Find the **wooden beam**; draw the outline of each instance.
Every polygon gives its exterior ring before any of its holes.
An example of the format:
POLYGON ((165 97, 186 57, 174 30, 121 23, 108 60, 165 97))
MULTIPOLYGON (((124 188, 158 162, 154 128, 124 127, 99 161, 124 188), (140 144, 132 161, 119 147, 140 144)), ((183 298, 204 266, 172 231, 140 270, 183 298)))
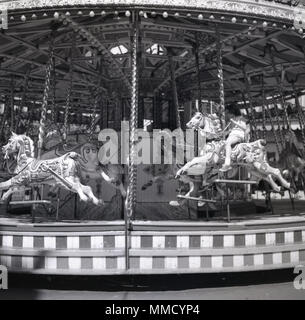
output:
MULTIPOLYGON (((195 68, 195 57, 192 57, 179 67, 175 72, 175 77, 176 77, 180 76, 185 73, 185 71, 189 71, 191 66, 191 68, 195 68)), ((216 50, 216 40, 215 42, 199 50, 198 54, 199 56, 204 54, 205 52, 209 51, 216 50)), ((168 77, 154 90, 157 91, 164 87, 168 85, 170 80, 170 77, 168 77)), ((233 36, 226 37, 226 38, 221 41, 222 44, 227 41, 232 39, 240 34, 244 34, 248 30, 243 30, 243 31, 233 36)))
MULTIPOLYGON (((5 38, 16 42, 35 51, 39 52, 47 57, 49 53, 47 51, 40 48, 35 44, 30 41, 26 40, 7 34, 4 32, 5 33, 1 33, 0 35, 5 38)), ((86 73, 90 74, 94 76, 97 76, 97 72, 92 69, 90 69, 78 64, 75 64, 76 67, 86 73)), ((54 57, 59 60, 69 68, 69 64, 66 60, 66 59, 60 56, 61 55, 54 54, 54 57)))
POLYGON ((71 25, 74 30, 78 29, 87 40, 91 40, 91 45, 94 47, 98 48, 102 55, 103 55, 104 59, 110 63, 113 70, 116 71, 123 81, 129 91, 131 88, 131 84, 129 80, 119 65, 114 59, 112 55, 109 51, 99 39, 88 30, 84 27, 76 22, 72 19, 61 14, 61 18, 66 21, 71 25))
POLYGON ((257 62, 262 65, 266 66, 270 65, 270 63, 264 59, 263 58, 259 58, 259 56, 256 56, 252 54, 251 53, 244 50, 240 50, 242 51, 238 51, 237 54, 241 56, 254 61, 257 62))
MULTIPOLYGON (((243 50, 254 44, 260 43, 263 39, 255 39, 235 48, 233 51, 224 53, 223 58, 225 57, 230 59, 232 56, 232 54, 237 53, 241 50, 243 50)), ((189 60, 183 65, 178 69, 176 71, 175 75, 176 77, 185 74, 185 72, 190 72, 190 70, 195 69, 195 67, 194 56, 193 58, 189 60), (191 65, 193 66, 188 68, 187 67, 191 65)), ((285 31, 279 30, 275 30, 277 31, 272 32, 265 37, 264 40, 266 40, 275 36, 277 36, 283 33, 285 31)), ((167 85, 169 81, 169 78, 166 78, 156 89, 156 90, 160 90, 160 88, 167 85)), ((202 54, 203 53, 209 49, 211 49, 215 48, 215 44, 212 44, 212 45, 202 49, 200 53, 202 54)), ((231 39, 232 39, 233 35, 222 40, 222 42, 225 42, 231 39)), ((241 73, 237 75, 235 75, 236 79, 238 77, 242 77, 241 73)), ((240 33, 239 34, 243 34, 246 32, 244 31, 240 33)), ((234 36, 234 37, 238 36, 238 34, 234 36)), ((270 66, 266 66, 267 69, 270 66)), ((252 74, 252 71, 250 71, 250 74, 252 74)), ((216 82, 217 80, 213 81, 216 82)))
POLYGON ((275 39, 270 39, 271 42, 278 44, 283 47, 290 50, 288 51, 290 51, 294 52, 298 57, 303 59, 304 57, 304 56, 303 52, 292 44, 287 42, 286 41, 282 39, 278 39, 274 38, 275 39))
MULTIPOLYGON (((267 72, 272 72, 272 66, 267 66, 265 67, 261 67, 247 71, 247 74, 250 76, 260 75, 267 72)), ((284 63, 280 63, 276 65, 277 69, 279 67, 286 67, 286 70, 291 69, 289 68, 297 67, 304 64, 303 60, 298 62, 290 63, 291 62, 284 63)), ((224 78, 226 79, 223 80, 228 81, 228 80, 232 81, 236 80, 239 81, 239 79, 243 78, 243 74, 244 73, 240 72, 224 78)), ((206 81, 201 81, 201 85, 211 85, 209 84, 217 83, 219 81, 217 79, 213 78, 214 79, 204 80, 206 81)), ((189 89, 196 89, 197 85, 193 84, 195 85, 189 87, 189 89)), ((216 67, 212 68, 214 69, 206 69, 205 71, 209 70, 209 71, 213 70, 216 71, 216 67)), ((190 81, 196 83, 195 77, 195 73, 194 75, 194 79, 190 81)), ((270 79, 274 78, 274 76, 270 76, 270 79)), ((274 87, 274 85, 270 87, 274 87)), ((224 68, 225 70, 225 65, 224 68)))

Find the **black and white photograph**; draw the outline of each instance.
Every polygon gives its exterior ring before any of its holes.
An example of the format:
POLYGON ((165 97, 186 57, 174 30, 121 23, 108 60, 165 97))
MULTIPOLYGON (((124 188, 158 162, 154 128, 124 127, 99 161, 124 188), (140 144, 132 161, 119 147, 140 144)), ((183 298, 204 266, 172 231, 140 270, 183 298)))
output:
POLYGON ((98 313, 108 319, 188 318, 199 319, 206 313, 202 300, 305 300, 305 0, 0 0, 0 300, 103 300, 98 313))

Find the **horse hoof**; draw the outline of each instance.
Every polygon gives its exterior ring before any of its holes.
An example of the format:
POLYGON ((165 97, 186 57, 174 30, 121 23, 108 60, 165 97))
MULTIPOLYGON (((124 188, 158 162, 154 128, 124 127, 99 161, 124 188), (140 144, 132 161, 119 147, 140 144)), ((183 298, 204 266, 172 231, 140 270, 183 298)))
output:
POLYGON ((179 207, 180 206, 179 202, 174 200, 175 201, 170 201, 169 204, 170 206, 175 207, 179 207))
POLYGON ((202 201, 198 201, 198 207, 204 207, 206 204, 206 202, 202 201))
POLYGON ((100 199, 96 205, 98 206, 102 206, 106 203, 104 201, 100 199))
POLYGON ((289 189, 291 193, 296 194, 298 191, 296 188, 291 186, 289 189))
POLYGON ((175 178, 178 179, 180 179, 182 175, 186 175, 187 173, 187 171, 180 171, 180 172, 176 174, 175 178))

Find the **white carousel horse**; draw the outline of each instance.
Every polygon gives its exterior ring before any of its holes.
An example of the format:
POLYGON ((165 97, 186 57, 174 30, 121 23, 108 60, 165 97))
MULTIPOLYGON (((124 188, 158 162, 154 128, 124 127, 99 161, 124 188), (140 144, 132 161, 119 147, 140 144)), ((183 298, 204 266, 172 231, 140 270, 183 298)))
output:
MULTIPOLYGON (((267 161, 266 148, 265 150, 266 141, 262 139, 249 143, 242 143, 238 144, 233 148, 231 157, 232 165, 235 166, 243 166, 248 168, 253 178, 258 182, 262 179, 268 182, 277 193, 281 190, 280 186, 275 183, 274 178, 276 178, 284 188, 290 189, 290 183, 284 179, 279 169, 270 166, 267 161)), ((223 164, 225 159, 225 140, 219 135, 220 140, 214 140, 206 144, 201 155, 190 161, 177 172, 176 178, 189 175, 193 176, 202 175, 204 180, 208 184, 212 183, 207 174, 210 171, 217 173, 219 169, 223 164)), ((219 127, 213 129, 213 124, 212 119, 206 119, 207 116, 197 111, 195 115, 188 123, 186 127, 203 129, 207 122, 210 124, 213 130, 211 136, 208 130, 206 130, 207 140, 213 139, 215 135, 215 132, 219 133, 219 127)), ((214 175, 217 180, 217 175, 214 175)), ((190 190, 189 195, 192 191, 194 190, 190 190)))
POLYGON ((200 130, 199 131, 200 134, 204 134, 207 140, 211 140, 218 139, 220 138, 223 131, 221 128, 221 123, 219 118, 215 113, 211 114, 205 114, 200 112, 196 112, 189 122, 186 124, 187 128, 200 130))
POLYGON ((293 183, 301 183, 301 184, 305 192, 305 166, 304 151, 299 147, 297 138, 295 134, 292 130, 287 130, 284 135, 285 139, 285 144, 284 148, 279 156, 278 166, 283 170, 283 175, 286 177, 290 177, 293 183))
POLYGON ((56 157, 61 156, 67 152, 77 152, 80 156, 78 160, 80 170, 80 174, 83 180, 98 180, 102 178, 108 183, 120 191, 121 194, 125 199, 126 195, 126 191, 123 185, 122 180, 122 176, 124 173, 122 166, 115 164, 100 165, 98 158, 98 148, 94 143, 85 142, 80 144, 73 141, 66 146, 59 142, 49 150, 44 153, 41 157, 41 159, 51 159, 56 157))
POLYGON ((104 204, 102 200, 95 197, 90 186, 83 185, 80 181, 79 168, 79 160, 80 156, 75 152, 69 152, 57 158, 45 160, 37 160, 34 156, 34 145, 32 139, 25 135, 18 135, 13 133, 6 145, 2 147, 5 159, 9 158, 11 154, 16 156, 17 165, 14 171, 14 176, 7 181, 0 183, 0 190, 8 190, 2 195, 2 200, 6 200, 11 194, 26 187, 36 186, 42 184, 61 187, 70 191, 77 193, 82 201, 91 201, 96 205, 104 204))

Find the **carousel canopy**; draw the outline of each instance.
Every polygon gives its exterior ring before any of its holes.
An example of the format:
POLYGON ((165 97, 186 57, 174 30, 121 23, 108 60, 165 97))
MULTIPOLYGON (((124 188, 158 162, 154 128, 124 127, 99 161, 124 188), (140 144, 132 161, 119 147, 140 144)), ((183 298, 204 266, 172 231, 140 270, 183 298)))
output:
POLYGON ((216 56, 221 52, 225 97, 225 101, 243 101, 250 97, 260 105, 263 96, 278 99, 281 94, 288 97, 302 94, 305 80, 303 21, 304 9, 303 1, 194 1, 190 0, 168 1, 155 0, 137 1, 52 1, 1 1, 3 12, 7 9, 8 28, 1 31, 0 38, 0 92, 3 103, 12 93, 17 102, 22 100, 26 95, 26 105, 36 107, 41 100, 45 85, 46 67, 50 51, 54 51, 54 79, 50 81, 58 109, 67 103, 67 93, 72 82, 71 100, 72 112, 90 112, 93 107, 93 96, 98 86, 102 96, 110 98, 116 96, 129 98, 130 94, 131 73, 132 29, 136 20, 139 33, 138 65, 139 77, 139 96, 153 96, 157 94, 171 97, 171 66, 174 71, 174 76, 177 86, 179 101, 186 101, 195 97, 219 101, 219 67, 216 56))

